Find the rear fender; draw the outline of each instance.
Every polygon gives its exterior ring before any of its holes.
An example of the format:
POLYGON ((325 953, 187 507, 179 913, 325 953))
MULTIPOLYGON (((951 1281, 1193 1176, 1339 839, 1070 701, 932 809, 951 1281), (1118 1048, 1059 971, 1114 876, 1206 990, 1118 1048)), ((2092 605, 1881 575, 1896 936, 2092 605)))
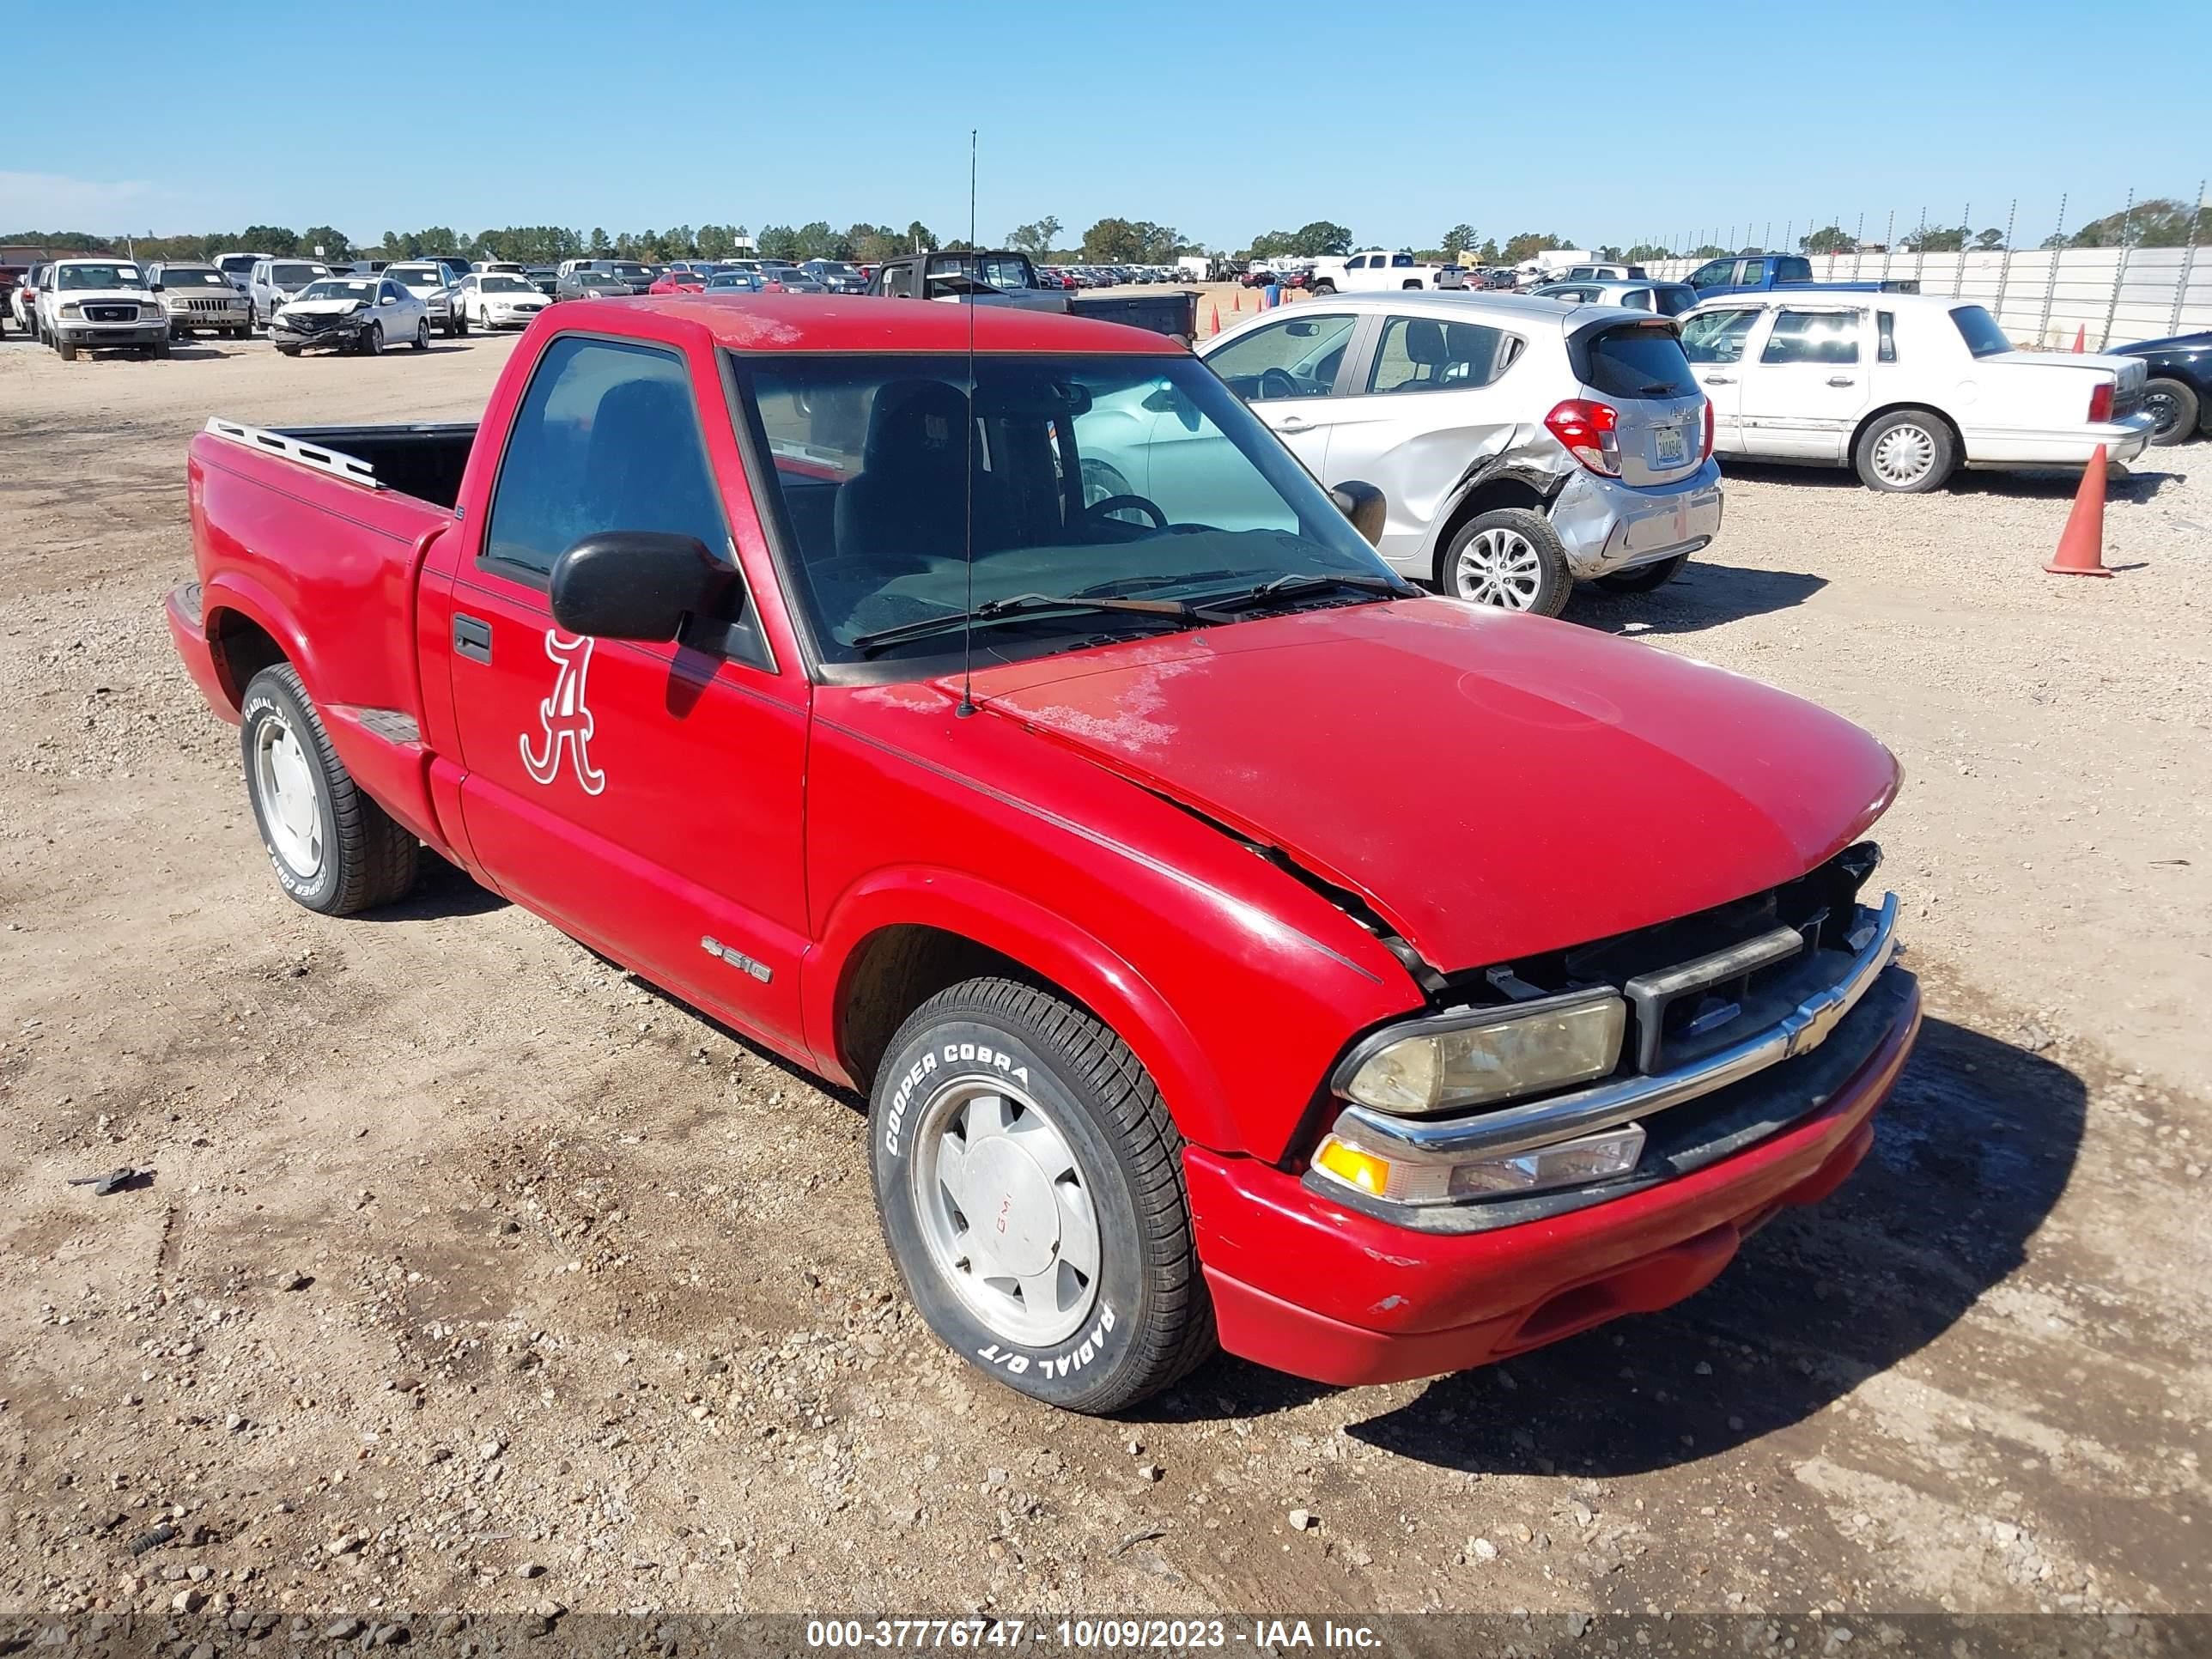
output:
POLYGON ((1126 1042, 1153 1079, 1186 1141, 1218 1150, 1239 1151, 1241 1144, 1221 1079, 1201 1046, 1176 1013, 1133 967, 1100 940, 1036 902, 973 876, 942 868, 902 867, 878 871, 858 883, 836 902, 810 961, 800 994, 805 1039, 822 1072, 849 1085, 855 1081, 836 1047, 836 1018, 847 973, 864 941, 882 927, 902 925, 930 927, 970 939, 1049 980, 1079 1001, 1126 1042))

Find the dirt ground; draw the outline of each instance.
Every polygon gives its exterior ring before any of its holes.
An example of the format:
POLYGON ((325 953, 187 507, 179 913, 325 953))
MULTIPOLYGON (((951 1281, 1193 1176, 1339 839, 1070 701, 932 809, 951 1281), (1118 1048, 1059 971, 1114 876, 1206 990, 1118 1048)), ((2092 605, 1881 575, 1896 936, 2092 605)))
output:
MULTIPOLYGON (((253 836, 232 731, 204 713, 168 648, 161 595, 191 574, 183 447, 210 413, 268 423, 475 416, 512 342, 479 337, 376 359, 281 359, 262 341, 68 365, 12 333, 0 345, 0 1610, 272 1609, 1121 1610, 2209 1609, 2212 1235, 2203 1167, 2212 1149, 2212 445, 2161 453, 2111 504, 2108 583, 2045 576, 2071 483, 1970 476, 1934 498, 1880 498, 1840 474, 1732 470, 1721 541, 1656 595, 1578 598, 1569 617, 1784 685, 1863 721, 1904 757, 1908 786, 1881 832, 1930 1006, 1927 1034, 1865 1169, 1828 1205, 1765 1230, 1711 1291, 1491 1370, 1423 1383, 1340 1392, 1221 1360, 1133 1420, 1066 1418, 997 1389, 936 1344, 900 1297, 872 1218, 857 1111, 442 868, 399 910, 327 922, 283 898, 253 836), (127 1164, 151 1182, 103 1198, 67 1181, 127 1164)), ((1592 859, 1635 860, 1593 825, 1592 859)))

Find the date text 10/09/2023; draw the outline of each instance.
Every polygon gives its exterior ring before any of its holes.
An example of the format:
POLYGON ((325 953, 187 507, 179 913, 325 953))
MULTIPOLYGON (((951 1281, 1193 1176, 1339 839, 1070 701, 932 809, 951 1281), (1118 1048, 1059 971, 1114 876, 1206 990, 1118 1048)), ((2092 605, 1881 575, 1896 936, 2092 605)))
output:
POLYGON ((1300 1650, 1365 1650, 1381 1645, 1380 1634, 1362 1624, 1291 1619, 1065 1619, 1056 1621, 972 1618, 809 1620, 805 1627, 806 1645, 817 1650, 959 1648, 1012 1649, 1035 1644, 1075 1650, 1172 1651, 1244 1648, 1261 1652, 1300 1650))

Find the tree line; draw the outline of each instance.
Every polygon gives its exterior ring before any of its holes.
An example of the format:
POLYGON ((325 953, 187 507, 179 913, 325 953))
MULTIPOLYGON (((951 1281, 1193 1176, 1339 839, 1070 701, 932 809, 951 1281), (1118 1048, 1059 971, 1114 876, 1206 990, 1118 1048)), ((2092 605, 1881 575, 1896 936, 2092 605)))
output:
MULTIPOLYGON (((23 232, 0 237, 0 242, 41 246, 63 254, 128 251, 144 261, 202 259, 240 248, 287 257, 407 258, 437 253, 550 265, 569 258, 622 258, 653 262, 733 258, 750 233, 744 226, 706 224, 615 234, 555 226, 521 226, 463 233, 447 226, 384 234, 375 244, 357 244, 333 227, 250 225, 239 232, 158 237, 110 236, 82 232, 23 232)), ((1010 230, 1004 243, 1043 263, 1115 264, 1168 264, 1186 254, 1214 252, 1169 225, 1116 216, 1100 218, 1072 243, 1062 240, 1063 222, 1048 214, 1010 230)), ((825 222, 764 226, 755 240, 761 257, 799 261, 819 258, 874 264, 897 254, 935 247, 958 250, 971 246, 960 238, 942 241, 918 219, 903 228, 858 222, 840 230, 825 222)), ((2196 208, 2174 198, 2152 198, 2040 241, 2040 247, 2167 247, 2212 243, 2212 209, 2196 208)), ((1427 260, 1514 265, 1545 250, 1577 246, 1556 234, 1526 231, 1499 240, 1462 222, 1452 225, 1431 248, 1406 249, 1427 260)), ((1292 230, 1270 230, 1226 257, 1241 264, 1251 259, 1341 256, 1360 245, 1342 222, 1322 219, 1292 230)), ((2003 231, 1961 226, 1918 227, 1898 240, 1900 251, 2002 250, 2003 231)), ((1679 257, 1701 259, 1770 250, 1705 244, 1683 249, 1646 241, 1624 248, 1605 244, 1591 250, 1601 258, 1640 261, 1679 257)), ((1796 238, 1798 250, 1808 254, 1855 253, 1863 244, 1832 223, 1796 238)))

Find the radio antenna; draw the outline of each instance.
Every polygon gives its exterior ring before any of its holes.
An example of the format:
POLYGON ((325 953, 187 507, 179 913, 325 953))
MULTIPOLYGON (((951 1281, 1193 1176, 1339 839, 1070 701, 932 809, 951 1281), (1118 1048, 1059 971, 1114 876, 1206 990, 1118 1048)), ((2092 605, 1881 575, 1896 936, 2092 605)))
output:
MULTIPOLYGON (((963 663, 962 697, 955 713, 958 718, 967 718, 975 712, 972 699, 974 511, 974 447, 976 420, 975 295, 971 291, 963 296, 967 322, 967 408, 963 426, 964 581, 963 641, 963 663)), ((976 129, 970 129, 970 220, 968 243, 971 254, 976 247, 976 129)))

